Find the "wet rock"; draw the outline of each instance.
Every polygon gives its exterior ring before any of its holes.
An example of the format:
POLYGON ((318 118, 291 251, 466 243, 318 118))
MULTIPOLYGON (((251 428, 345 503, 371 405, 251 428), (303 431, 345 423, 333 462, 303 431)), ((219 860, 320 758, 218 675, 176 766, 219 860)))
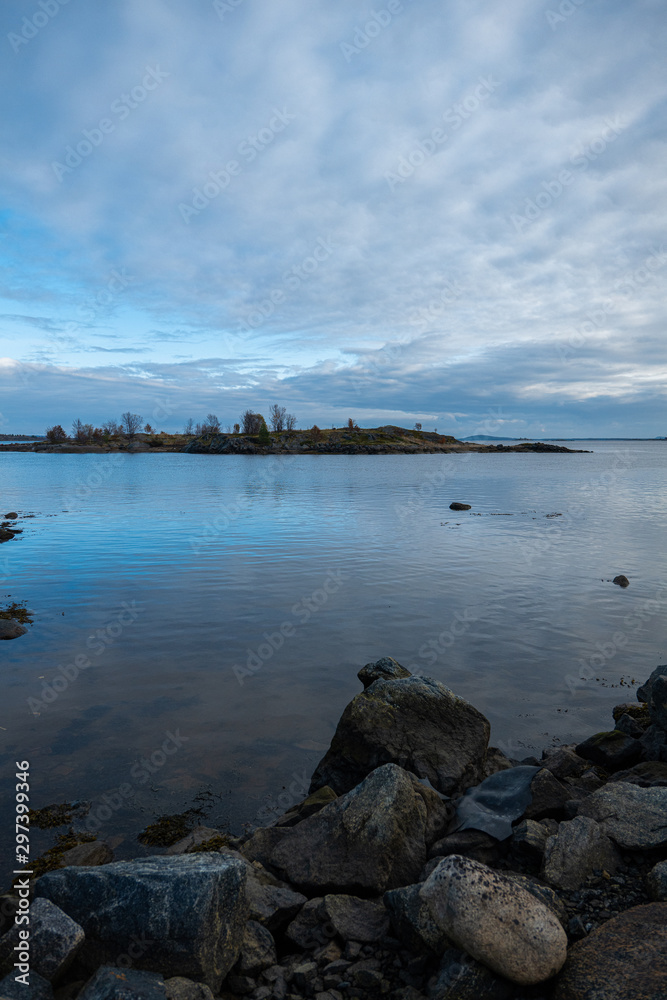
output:
POLYGON ((644 761, 629 769, 617 773, 611 776, 609 780, 611 782, 623 781, 635 784, 644 787, 652 787, 667 786, 667 762, 644 761))
POLYGON ((333 929, 326 927, 327 921, 323 897, 317 897, 307 901, 287 927, 285 933, 285 937, 288 943, 300 951, 313 951, 320 946, 327 943, 333 936, 333 929))
POLYGON ((245 896, 246 869, 242 861, 219 854, 201 853, 170 857, 154 857, 87 868, 72 867, 46 873, 36 882, 36 896, 49 899, 82 926, 87 936, 80 956, 89 967, 116 960, 120 954, 132 954, 135 967, 170 975, 183 975, 202 980, 215 991, 237 959, 248 912, 245 896))
POLYGON ((411 676, 392 680, 377 680, 350 702, 343 712, 329 750, 316 768, 311 785, 311 792, 327 783, 338 793, 349 791, 374 769, 390 761, 429 781, 436 790, 446 794, 479 781, 488 743, 490 727, 484 716, 438 681, 429 678, 411 676))
POLYGON ((667 730, 667 676, 661 675, 654 679, 648 700, 649 715, 651 719, 652 723, 660 727, 663 731, 667 730))
POLYGON ((650 761, 663 761, 667 762, 667 732, 658 725, 652 724, 648 728, 643 734, 639 741, 641 745, 644 759, 650 761))
POLYGON ((0 981, 0 1000, 54 1000, 54 993, 50 982, 35 972, 30 972, 28 985, 16 981, 14 971, 0 981))
POLYGON ((567 961, 557 982, 554 993, 554 1000, 664 1000, 667 977, 667 903, 653 903, 635 907, 608 921, 570 948, 567 961))
POLYGON ((642 755, 642 746, 638 740, 618 730, 614 730, 595 734, 576 746, 576 753, 583 758, 588 760, 610 772, 628 768, 639 762, 642 755))
POLYGON ((271 863, 298 889, 308 894, 319 890, 359 895, 380 894, 387 889, 415 882, 426 859, 425 837, 427 822, 427 808, 410 775, 394 764, 387 764, 374 771, 355 788, 296 826, 285 831, 286 835, 271 854, 271 863))
POLYGON ((279 827, 296 825, 297 823, 318 811, 325 805, 334 800, 337 796, 333 789, 328 786, 323 786, 311 794, 303 801, 299 803, 290 809, 281 817, 276 821, 275 826, 279 827))
POLYGON ((214 995, 208 986, 202 983, 197 983, 183 977, 175 977, 165 980, 165 988, 167 1000, 214 1000, 214 995))
POLYGON ((556 778, 561 780, 580 777, 590 765, 578 755, 573 745, 558 748, 545 750, 543 754, 542 765, 556 778))
POLYGON ((643 788, 631 783, 620 781, 608 784, 591 795, 579 805, 579 815, 587 816, 599 822, 604 833, 624 850, 645 850, 667 846, 667 788, 661 787, 643 788))
POLYGON ((261 827, 254 831, 251 837, 241 845, 241 853, 251 862, 257 861, 264 865, 269 864, 271 856, 274 850, 291 831, 289 827, 277 827, 261 827))
POLYGON ((28 630, 15 619, 0 619, 0 640, 10 640, 21 636, 27 633, 28 630))
POLYGON ((566 958, 567 939, 562 927, 552 912, 531 894, 490 868, 460 856, 452 856, 441 862, 424 884, 420 894, 426 901, 438 926, 457 945, 499 975, 519 984, 534 984, 550 978, 560 969, 566 958))
POLYGON ((386 892, 384 896, 384 904, 388 911, 392 927, 397 938, 412 950, 418 952, 425 949, 439 956, 451 943, 434 919, 429 904, 419 895, 424 883, 420 882, 386 892))
POLYGON ((460 511, 471 510, 471 505, 466 503, 458 502, 453 502, 449 505, 451 510, 460 511))
POLYGON ((653 684, 658 677, 667 676, 667 664, 662 665, 658 665, 644 684, 637 689, 636 695, 639 702, 648 704, 653 684))
POLYGON ((632 702, 628 703, 621 703, 615 706, 612 711, 612 715, 615 723, 624 715, 628 715, 644 729, 648 727, 650 720, 647 703, 641 702, 637 703, 632 702))
POLYGON ((93 841, 80 844, 64 852, 61 857, 62 867, 78 866, 87 867, 107 864, 113 861, 113 852, 107 843, 103 841, 93 841))
POLYGON ((77 1000, 165 1000, 167 994, 163 977, 159 974, 129 968, 121 969, 114 966, 104 966, 99 968, 93 977, 86 985, 78 996, 77 1000))
POLYGON ((655 865, 646 876, 646 883, 649 896, 653 901, 667 901, 667 861, 663 861, 655 865))
POLYGON ((17 512, 10 512, 4 515, 4 516, 6 520, 15 520, 19 517, 17 512))
POLYGON ((432 844, 429 854, 430 858, 440 858, 455 854, 459 854, 490 865, 497 860, 499 855, 499 841, 490 834, 476 829, 454 831, 432 844))
POLYGON ((617 585, 623 588, 629 587, 630 582, 625 575, 619 574, 612 580, 613 584, 617 585))
POLYGON ((504 840, 512 835, 512 822, 522 816, 532 799, 531 783, 540 769, 532 766, 517 766, 491 775, 475 787, 468 790, 458 804, 456 811, 459 830, 473 829, 483 831, 498 840, 504 840))
POLYGON ((366 664, 359 672, 357 676, 362 682, 364 689, 368 688, 375 680, 382 679, 388 680, 408 677, 412 676, 410 672, 391 657, 384 657, 375 662, 366 664))
POLYGON ((610 873, 614 872, 622 860, 615 846, 597 822, 585 816, 577 816, 574 820, 560 823, 558 834, 547 839, 544 864, 544 877, 547 882, 559 889, 578 889, 595 869, 603 869, 610 873))
POLYGON ((566 786, 559 781, 547 768, 541 768, 535 775, 531 783, 530 788, 532 799, 523 814, 524 818, 538 820, 549 817, 559 819, 563 818, 566 802, 571 798, 571 793, 566 786))
POLYGON ((443 954, 437 974, 429 985, 428 996, 430 1000, 507 1000, 514 995, 515 987, 508 980, 498 977, 485 966, 466 953, 455 948, 450 948, 443 954))
MULTIPOLYGON (((45 899, 34 899, 30 906, 29 947, 31 970, 48 980, 53 980, 66 971, 84 942, 84 932, 81 926, 50 901, 45 899)), ((16 948, 23 944, 23 939, 19 937, 20 927, 16 924, 0 941, 0 975, 8 974, 13 968, 16 957, 16 948)))
POLYGON ((246 925, 241 946, 239 958, 233 971, 237 974, 255 977, 263 970, 277 963, 277 955, 275 942, 270 932, 259 923, 249 920, 246 925))
POLYGON ((636 739, 640 739, 648 726, 643 727, 627 712, 620 716, 616 722, 615 729, 623 733, 636 739))

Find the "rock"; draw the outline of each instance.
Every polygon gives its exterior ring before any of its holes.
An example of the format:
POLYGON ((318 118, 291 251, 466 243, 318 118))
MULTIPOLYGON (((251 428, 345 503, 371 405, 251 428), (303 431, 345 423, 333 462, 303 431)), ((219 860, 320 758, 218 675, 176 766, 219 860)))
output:
POLYGON ((318 975, 318 971, 316 963, 312 962, 303 962, 294 968, 292 979, 295 986, 302 991, 307 991, 313 986, 318 975))
POLYGON ((239 958, 234 969, 236 974, 255 977, 263 970, 277 963, 277 955, 275 942, 270 932, 256 921, 249 920, 246 926, 242 942, 239 958))
POLYGON ((16 981, 14 971, 0 981, 0 1000, 54 1000, 54 993, 50 982, 35 972, 29 972, 29 986, 16 981))
POLYGON ((628 703, 621 703, 615 706, 612 711, 612 715, 615 723, 624 715, 628 715, 644 729, 648 727, 650 720, 647 703, 641 702, 637 703, 632 702, 628 703))
POLYGON ((245 995, 253 993, 257 987, 257 983, 252 977, 235 975, 233 973, 229 975, 225 985, 236 994, 245 995))
POLYGON ((644 684, 638 688, 636 693, 637 699, 640 703, 649 703, 650 695, 654 681, 659 677, 663 676, 667 676, 667 664, 662 665, 658 665, 644 684))
POLYGON ((482 769, 482 778, 483 780, 500 771, 506 770, 515 767, 516 763, 508 758, 499 748, 493 747, 488 747, 486 757, 482 769))
POLYGON ((451 510, 460 511, 470 510, 472 505, 468 504, 459 502, 453 502, 449 505, 451 510))
POLYGON ((203 981, 216 991, 237 959, 247 917, 245 894, 246 870, 243 862, 220 854, 202 853, 171 857, 151 857, 87 868, 70 867, 46 873, 36 883, 35 896, 50 899, 83 927, 87 938, 80 956, 89 965, 115 961, 119 955, 129 953, 136 967, 169 975, 183 975, 203 981))
POLYGON ((573 745, 560 747, 556 749, 545 750, 543 754, 542 766, 548 770, 553 776, 561 781, 568 778, 578 778, 588 769, 589 764, 576 753, 573 745))
MULTIPOLYGON (((34 899, 30 906, 29 947, 31 972, 35 972, 45 979, 52 981, 66 971, 84 942, 84 932, 81 926, 64 913, 59 907, 45 899, 34 899)), ((15 924, 11 930, 0 940, 0 975, 8 974, 13 969, 16 958, 16 949, 24 942, 19 936, 20 926, 15 924)))
POLYGON ((286 826, 292 826, 316 812, 329 802, 334 800, 337 796, 333 789, 328 786, 323 786, 311 794, 303 801, 291 808, 277 820, 274 825, 279 827, 286 826))
POLYGON ((652 723, 660 727, 663 731, 667 730, 667 676, 661 675, 654 679, 651 689, 648 701, 648 705, 649 715, 652 723))
POLYGON ((62 867, 79 866, 94 866, 107 864, 113 861, 113 852, 107 843, 103 841, 93 841, 80 844, 64 852, 61 856, 62 867))
POLYGON ((458 830, 474 829, 484 831, 498 840, 504 840, 512 835, 512 822, 522 815, 532 800, 531 783, 539 769, 531 766, 518 766, 497 772, 484 780, 477 786, 468 790, 458 804, 456 811, 458 822, 458 830))
POLYGON ((274 849, 292 831, 287 827, 261 827, 255 830, 251 837, 241 845, 241 853, 251 862, 257 861, 264 865, 269 864, 274 849))
POLYGON ((646 877, 646 882, 648 894, 651 899, 657 901, 667 901, 667 861, 662 861, 653 867, 646 877))
POLYGON ((5 542, 14 538, 17 533, 13 530, 2 527, 0 527, 0 543, 5 542))
POLYGON ((561 924, 550 910, 530 893, 490 868, 460 856, 452 856, 441 862, 424 884, 420 894, 426 901, 438 926, 457 945, 499 975, 523 985, 536 984, 549 978, 559 971, 566 958, 567 938, 561 924))
POLYGON ((363 943, 374 943, 379 941, 389 932, 389 918, 386 908, 382 903, 345 894, 329 894, 324 897, 324 911, 329 922, 339 937, 344 941, 354 940, 363 943))
POLYGON ((541 768, 534 776, 530 788, 532 800, 524 812, 524 818, 538 820, 548 817, 559 819, 564 815, 565 804, 571 797, 570 791, 546 768, 541 768))
POLYGON ((596 734, 576 746, 576 753, 583 758, 591 761, 595 764, 602 767, 608 772, 612 772, 630 767, 639 762, 642 755, 642 746, 638 740, 618 730, 615 730, 596 734))
POLYGON ((580 804, 579 815, 586 816, 599 822, 604 833, 624 850, 645 850, 667 846, 667 788, 661 787, 642 788, 634 784, 621 781, 608 784, 592 794, 580 804))
POLYGON ((4 516, 6 520, 15 520, 19 517, 17 512, 10 512, 4 515, 4 516))
POLYGON ((546 830, 539 822, 532 820, 524 820, 515 827, 512 836, 511 846, 518 854, 533 862, 540 863, 544 855, 548 835, 546 830))
POLYGON ((434 919, 427 901, 421 897, 420 892, 424 883, 422 882, 388 891, 384 896, 384 904, 388 911, 392 927, 398 940, 411 950, 418 952, 427 949, 439 956, 451 943, 434 919))
POLYGON ((246 893, 249 909, 249 915, 251 919, 263 925, 273 934, 283 929, 290 921, 294 919, 303 905, 307 901, 305 896, 290 889, 268 884, 263 884, 256 878, 249 875, 246 885, 246 893))
POLYGON ((421 778, 427 778, 435 789, 446 794, 478 782, 489 738, 490 725, 482 714, 439 682, 429 678, 411 676, 392 680, 378 679, 349 703, 340 720, 330 748, 315 770, 311 784, 311 792, 327 783, 338 793, 349 791, 374 769, 391 761, 421 778))
POLYGON ((615 725, 615 729, 637 739, 640 739, 648 726, 642 727, 629 713, 625 713, 618 718, 615 725))
POLYGON ((8 640, 16 638, 26 634, 28 630, 15 619, 0 619, 0 640, 8 640))
POLYGON ((455 948, 449 948, 444 953, 434 982, 430 985, 428 995, 430 1000, 507 1000, 514 995, 514 985, 507 980, 494 975, 488 968, 467 954, 455 948))
POLYGON ((432 858, 437 857, 441 858, 453 854, 459 854, 484 863, 491 863, 497 860, 499 852, 497 839, 490 834, 474 829, 457 831, 447 835, 432 845, 428 855, 432 858))
POLYGON ((426 859, 425 837, 427 822, 427 808, 411 776, 394 764, 387 764, 374 771, 357 786, 296 826, 285 830, 285 836, 271 853, 271 863, 298 889, 310 894, 318 891, 348 893, 356 895, 380 894, 387 889, 415 882, 426 859))
POLYGON ((368 688, 375 680, 382 679, 388 680, 408 677, 412 676, 410 672, 391 657, 384 657, 375 662, 366 664, 359 672, 357 676, 362 682, 364 689, 368 688))
POLYGON ((221 837, 223 832, 217 829, 200 826, 192 830, 189 834, 166 849, 165 855, 168 856, 180 855, 186 853, 195 847, 210 840, 214 837, 221 837))
POLYGON ((623 781, 632 783, 644 787, 648 787, 667 786, 667 762, 661 762, 647 761, 638 764, 631 768, 617 773, 611 776, 609 780, 611 782, 623 781))
POLYGON ((627 577, 621 574, 615 577, 612 582, 617 585, 623 588, 628 587, 630 582, 627 577))
POLYGON ((611 919, 571 947, 568 958, 555 987, 554 1000, 664 1000, 667 977, 667 903, 652 903, 635 907, 611 919))
POLYGON ((325 912, 323 897, 317 897, 306 902, 286 929, 285 936, 288 943, 300 951, 312 951, 331 940, 334 931, 330 928, 324 929, 327 919, 325 912))
POLYGON ((575 819, 561 823, 557 834, 547 839, 544 863, 544 877, 547 882, 559 889, 578 889, 595 869, 603 869, 611 873, 615 871, 621 860, 618 852, 611 840, 603 832, 599 824, 586 816, 577 816, 575 819))
POLYGON ((208 986, 202 983, 197 983, 183 977, 175 977, 165 980, 165 988, 167 1000, 214 1000, 214 995, 208 986))
POLYGON ((166 996, 165 982, 160 974, 137 970, 132 968, 123 969, 113 966, 102 966, 97 971, 78 996, 77 1000, 165 1000, 166 996))
POLYGON ((648 728, 643 734, 639 741, 641 745, 644 759, 648 761, 667 761, 667 732, 658 725, 652 724, 648 728))
POLYGON ((553 889, 537 879, 515 872, 505 871, 504 876, 523 888, 534 896, 550 909, 564 928, 567 929, 568 913, 564 903, 553 889))

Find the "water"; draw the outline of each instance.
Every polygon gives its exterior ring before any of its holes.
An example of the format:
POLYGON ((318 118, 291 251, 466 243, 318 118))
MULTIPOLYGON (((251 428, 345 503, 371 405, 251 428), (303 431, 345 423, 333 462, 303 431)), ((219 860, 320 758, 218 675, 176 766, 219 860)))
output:
MULTIPOLYGON (((483 711, 492 722, 492 742, 519 759, 557 740, 572 742, 611 725, 611 706, 636 697, 630 680, 643 681, 666 656, 664 541, 666 524, 667 446, 665 441, 577 443, 594 454, 242 457, 169 454, 109 455, 1 454, 1 509, 36 515, 21 522, 25 533, 0 547, 0 601, 26 601, 36 618, 28 636, 0 644, 2 773, 11 775, 15 760, 30 760, 33 806, 77 798, 91 799, 100 837, 111 838, 119 857, 137 854, 136 834, 159 813, 181 811, 204 789, 214 792, 211 821, 228 823, 235 832, 300 799, 346 703, 361 687, 355 676, 361 665, 385 655, 442 681, 483 711), (472 503, 471 512, 450 512, 452 499, 472 503), (632 581, 625 591, 609 582, 620 572, 632 581)), ((8 778, 2 792, 3 815, 14 786, 8 778)))

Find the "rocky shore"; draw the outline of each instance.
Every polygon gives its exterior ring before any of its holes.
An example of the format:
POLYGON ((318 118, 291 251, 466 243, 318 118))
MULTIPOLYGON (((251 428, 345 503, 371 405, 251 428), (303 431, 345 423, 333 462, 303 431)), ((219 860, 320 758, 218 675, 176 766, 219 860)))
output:
POLYGON ((638 701, 614 708, 614 728, 578 744, 546 750, 541 759, 510 760, 488 744, 490 725, 483 715, 436 680, 413 675, 389 657, 365 666, 358 674, 364 688, 345 708, 330 746, 314 772, 308 797, 273 823, 237 838, 200 826, 156 856, 117 863, 107 845, 94 841, 69 848, 55 869, 33 879, 22 877, 2 899, 2 913, 19 916, 0 941, 0 996, 64 1000, 128 998, 287 1000, 592 1000, 664 1000, 667 989, 667 665, 659 666, 637 693, 638 701))

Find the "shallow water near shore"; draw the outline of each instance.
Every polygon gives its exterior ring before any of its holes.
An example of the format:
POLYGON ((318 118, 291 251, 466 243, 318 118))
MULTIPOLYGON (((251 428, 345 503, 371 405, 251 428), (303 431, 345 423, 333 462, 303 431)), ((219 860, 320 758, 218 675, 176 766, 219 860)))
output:
MULTIPOLYGON (((112 838, 120 857, 141 853, 135 835, 159 813, 182 811, 204 790, 214 794, 209 820, 240 832, 243 822, 258 823, 302 798, 345 705, 361 688, 355 673, 368 661, 390 654, 411 670, 435 677, 475 704, 492 722, 492 742, 519 759, 557 741, 573 742, 611 725, 611 707, 635 696, 635 689, 667 655, 665 541, 667 525, 667 441, 570 443, 593 454, 495 454, 241 457, 160 454, 96 455, 0 454, 1 510, 20 512, 23 534, 0 546, 0 604, 24 600, 35 616, 28 635, 0 644, 2 813, 11 816, 14 761, 30 760, 32 806, 80 798, 92 799, 100 838, 112 838), (454 499, 472 504, 470 512, 450 511, 454 499), (626 590, 611 583, 621 572, 631 580, 626 590)), ((0 864, 10 871, 12 831, 7 827, 0 864)))

